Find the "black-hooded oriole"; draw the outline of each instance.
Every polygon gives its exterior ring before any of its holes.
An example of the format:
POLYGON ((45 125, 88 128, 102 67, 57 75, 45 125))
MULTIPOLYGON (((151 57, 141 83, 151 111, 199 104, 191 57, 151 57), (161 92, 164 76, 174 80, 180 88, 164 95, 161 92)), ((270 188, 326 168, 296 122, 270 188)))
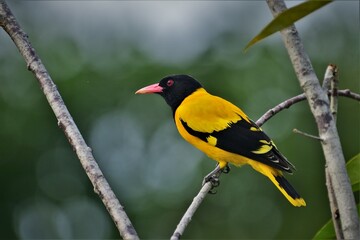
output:
POLYGON ((161 95, 172 109, 175 123, 180 135, 191 144, 203 152, 208 156, 218 162, 217 169, 221 171, 230 163, 236 166, 248 164, 254 169, 269 178, 293 206, 306 206, 305 202, 285 178, 283 172, 292 173, 295 168, 279 151, 272 140, 239 108, 228 101, 216 96, 210 94, 204 89, 200 83, 190 76, 186 75, 172 75, 164 78, 158 83, 147 86, 136 91, 137 94, 154 93, 161 95))

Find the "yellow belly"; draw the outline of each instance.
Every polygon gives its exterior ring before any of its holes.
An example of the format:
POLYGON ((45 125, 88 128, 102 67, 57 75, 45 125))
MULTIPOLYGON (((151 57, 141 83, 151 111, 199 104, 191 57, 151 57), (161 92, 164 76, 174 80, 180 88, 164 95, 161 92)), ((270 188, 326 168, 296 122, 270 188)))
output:
POLYGON ((215 147, 216 141, 211 140, 213 139, 208 139, 208 143, 198 138, 193 136, 187 132, 178 118, 176 118, 175 123, 176 121, 177 128, 181 136, 187 141, 198 149, 203 152, 210 158, 220 163, 220 168, 224 168, 227 163, 230 163, 236 166, 240 166, 244 164, 249 164, 254 161, 250 159, 243 156, 225 151, 219 148, 215 147))

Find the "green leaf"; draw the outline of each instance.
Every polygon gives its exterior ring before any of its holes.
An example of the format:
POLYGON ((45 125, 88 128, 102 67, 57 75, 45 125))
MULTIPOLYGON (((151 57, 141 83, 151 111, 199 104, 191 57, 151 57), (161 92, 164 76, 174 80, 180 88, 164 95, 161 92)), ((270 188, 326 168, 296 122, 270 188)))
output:
POLYGON ((352 187, 353 192, 359 191, 360 185, 360 153, 358 153, 358 154, 348 161, 346 165, 347 170, 350 180, 352 187))
POLYGON ((321 239, 334 239, 336 238, 336 234, 334 228, 332 220, 330 219, 316 234, 313 238, 314 240, 321 239))
MULTIPOLYGON (((315 235, 313 238, 314 240, 323 239, 336 239, 336 234, 334 228, 332 219, 330 219, 315 235)), ((360 215, 360 204, 357 204, 358 215, 360 215)))
POLYGON ((288 9, 281 13, 276 17, 256 36, 251 40, 249 42, 244 49, 246 52, 251 46, 272 34, 285 28, 293 24, 300 19, 322 7, 333 1, 333 0, 310 0, 288 9))

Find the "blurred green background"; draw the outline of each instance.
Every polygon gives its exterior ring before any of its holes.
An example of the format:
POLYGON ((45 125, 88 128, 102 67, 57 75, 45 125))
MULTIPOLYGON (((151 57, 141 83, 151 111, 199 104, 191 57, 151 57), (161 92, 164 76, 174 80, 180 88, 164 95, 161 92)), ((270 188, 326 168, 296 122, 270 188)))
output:
MULTIPOLYGON (((180 138, 174 126, 170 109, 159 96, 138 96, 133 93, 141 87, 158 81, 167 74, 184 73, 194 76, 212 93, 226 98, 242 108, 253 120, 257 120, 265 111, 282 101, 302 92, 278 33, 256 45, 245 54, 241 50, 272 18, 265 2, 259 1, 190 1, 182 2, 78 1, 8 1, 9 5, 50 73, 80 130, 93 152, 103 172, 129 216, 141 238, 169 238, 186 209, 201 186, 202 179, 216 164, 180 138)), ((27 69, 24 61, 6 33, 0 31, 0 238, 40 239, 45 238, 119 238, 116 229, 68 143, 34 77, 27 69)), ((306 101, 280 113, 262 127, 274 140, 280 149, 299 170, 293 175, 287 177, 307 202, 307 208, 292 207, 271 182, 248 167, 233 168, 230 174, 221 176, 221 184, 216 195, 209 195, 196 213, 183 238, 215 239, 220 238, 249 239, 310 238, 330 219, 330 215, 324 178, 324 159, 319 142, 293 133, 293 128, 317 135, 317 129, 306 101)), ((359 1, 335 1, 297 23, 306 50, 320 79, 329 63, 337 64, 340 70, 340 87, 359 92, 359 1)), ((348 160, 359 152, 360 113, 358 103, 349 99, 339 98, 338 127, 345 156, 348 160)), ((300 2, 288 2, 290 7, 300 2)))

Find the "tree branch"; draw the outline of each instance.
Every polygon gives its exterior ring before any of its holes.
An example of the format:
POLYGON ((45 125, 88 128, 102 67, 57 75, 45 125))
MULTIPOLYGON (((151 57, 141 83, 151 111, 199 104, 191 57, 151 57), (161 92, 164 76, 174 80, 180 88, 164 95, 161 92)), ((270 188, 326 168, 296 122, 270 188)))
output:
POLYGON ((262 116, 256 121, 256 124, 260 127, 267 121, 271 118, 276 114, 283 110, 288 108, 292 106, 293 104, 297 103, 306 99, 305 94, 300 94, 296 96, 286 100, 285 101, 270 109, 262 116))
POLYGON ((329 64, 325 72, 324 77, 323 83, 322 85, 323 89, 327 91, 330 90, 331 86, 332 79, 334 78, 336 73, 337 73, 337 69, 336 65, 332 64, 329 64))
POLYGON ((171 237, 171 240, 178 240, 183 234, 187 226, 190 222, 193 216, 200 205, 205 198, 208 193, 212 188, 212 183, 210 182, 206 182, 202 187, 200 191, 197 195, 193 200, 191 204, 183 216, 173 234, 171 237))
POLYGON ((293 132, 304 136, 309 138, 322 141, 322 139, 320 137, 309 134, 301 131, 295 128, 294 127, 293 132))
MULTIPOLYGON (((338 105, 337 97, 338 95, 338 71, 337 66, 330 64, 326 71, 324 80, 323 85, 324 90, 328 90, 330 92, 329 96, 330 100, 330 109, 334 119, 335 124, 336 122, 336 117, 338 105)), ((330 207, 332 213, 332 217, 334 228, 336 235, 336 239, 344 239, 343 232, 341 226, 341 220, 339 217, 339 209, 337 200, 335 194, 335 192, 330 173, 328 170, 327 166, 325 166, 325 170, 326 184, 328 191, 328 195, 330 207)))
POLYGON ((330 92, 331 90, 330 101, 330 109, 334 119, 335 125, 336 123, 337 118, 338 100, 338 85, 339 81, 338 76, 338 70, 336 66, 335 65, 332 67, 333 77, 331 78, 331 82, 330 86, 331 86, 330 92))
POLYGON ((91 150, 87 145, 63 101, 61 96, 42 62, 31 45, 26 34, 21 28, 5 1, 0 0, 0 25, 9 35, 24 58, 28 68, 35 75, 48 102, 57 118, 59 127, 63 130, 69 142, 76 153, 86 173, 94 187, 95 192, 98 194, 119 230, 121 236, 125 239, 138 239, 138 236, 134 228, 121 205, 110 187, 94 158, 91 150))
MULTIPOLYGON (((288 99, 282 102, 274 107, 270 109, 256 121, 256 123, 259 127, 262 126, 262 125, 276 114, 285 109, 289 108, 296 103, 306 100, 306 97, 304 93, 303 93, 288 99)), ((338 90, 337 92, 338 96, 347 97, 355 100, 360 101, 360 95, 356 93, 352 92, 348 89, 343 89, 345 90, 338 90)), ((328 95, 332 94, 329 90, 328 95)))
MULTIPOLYGON (((349 178, 346 171, 345 162, 335 122, 330 110, 330 104, 326 93, 320 85, 309 58, 305 51, 298 33, 294 25, 282 30, 281 33, 284 43, 289 55, 301 87, 302 87, 308 101, 310 108, 318 127, 320 138, 324 140, 321 143, 326 161, 327 170, 333 186, 334 194, 338 207, 342 232, 345 239, 360 239, 359 226, 359 221, 353 193, 351 187, 349 178)), ((283 0, 267 0, 268 5, 273 15, 276 16, 287 9, 283 0)), ((333 208, 331 213, 335 214, 333 208)))

